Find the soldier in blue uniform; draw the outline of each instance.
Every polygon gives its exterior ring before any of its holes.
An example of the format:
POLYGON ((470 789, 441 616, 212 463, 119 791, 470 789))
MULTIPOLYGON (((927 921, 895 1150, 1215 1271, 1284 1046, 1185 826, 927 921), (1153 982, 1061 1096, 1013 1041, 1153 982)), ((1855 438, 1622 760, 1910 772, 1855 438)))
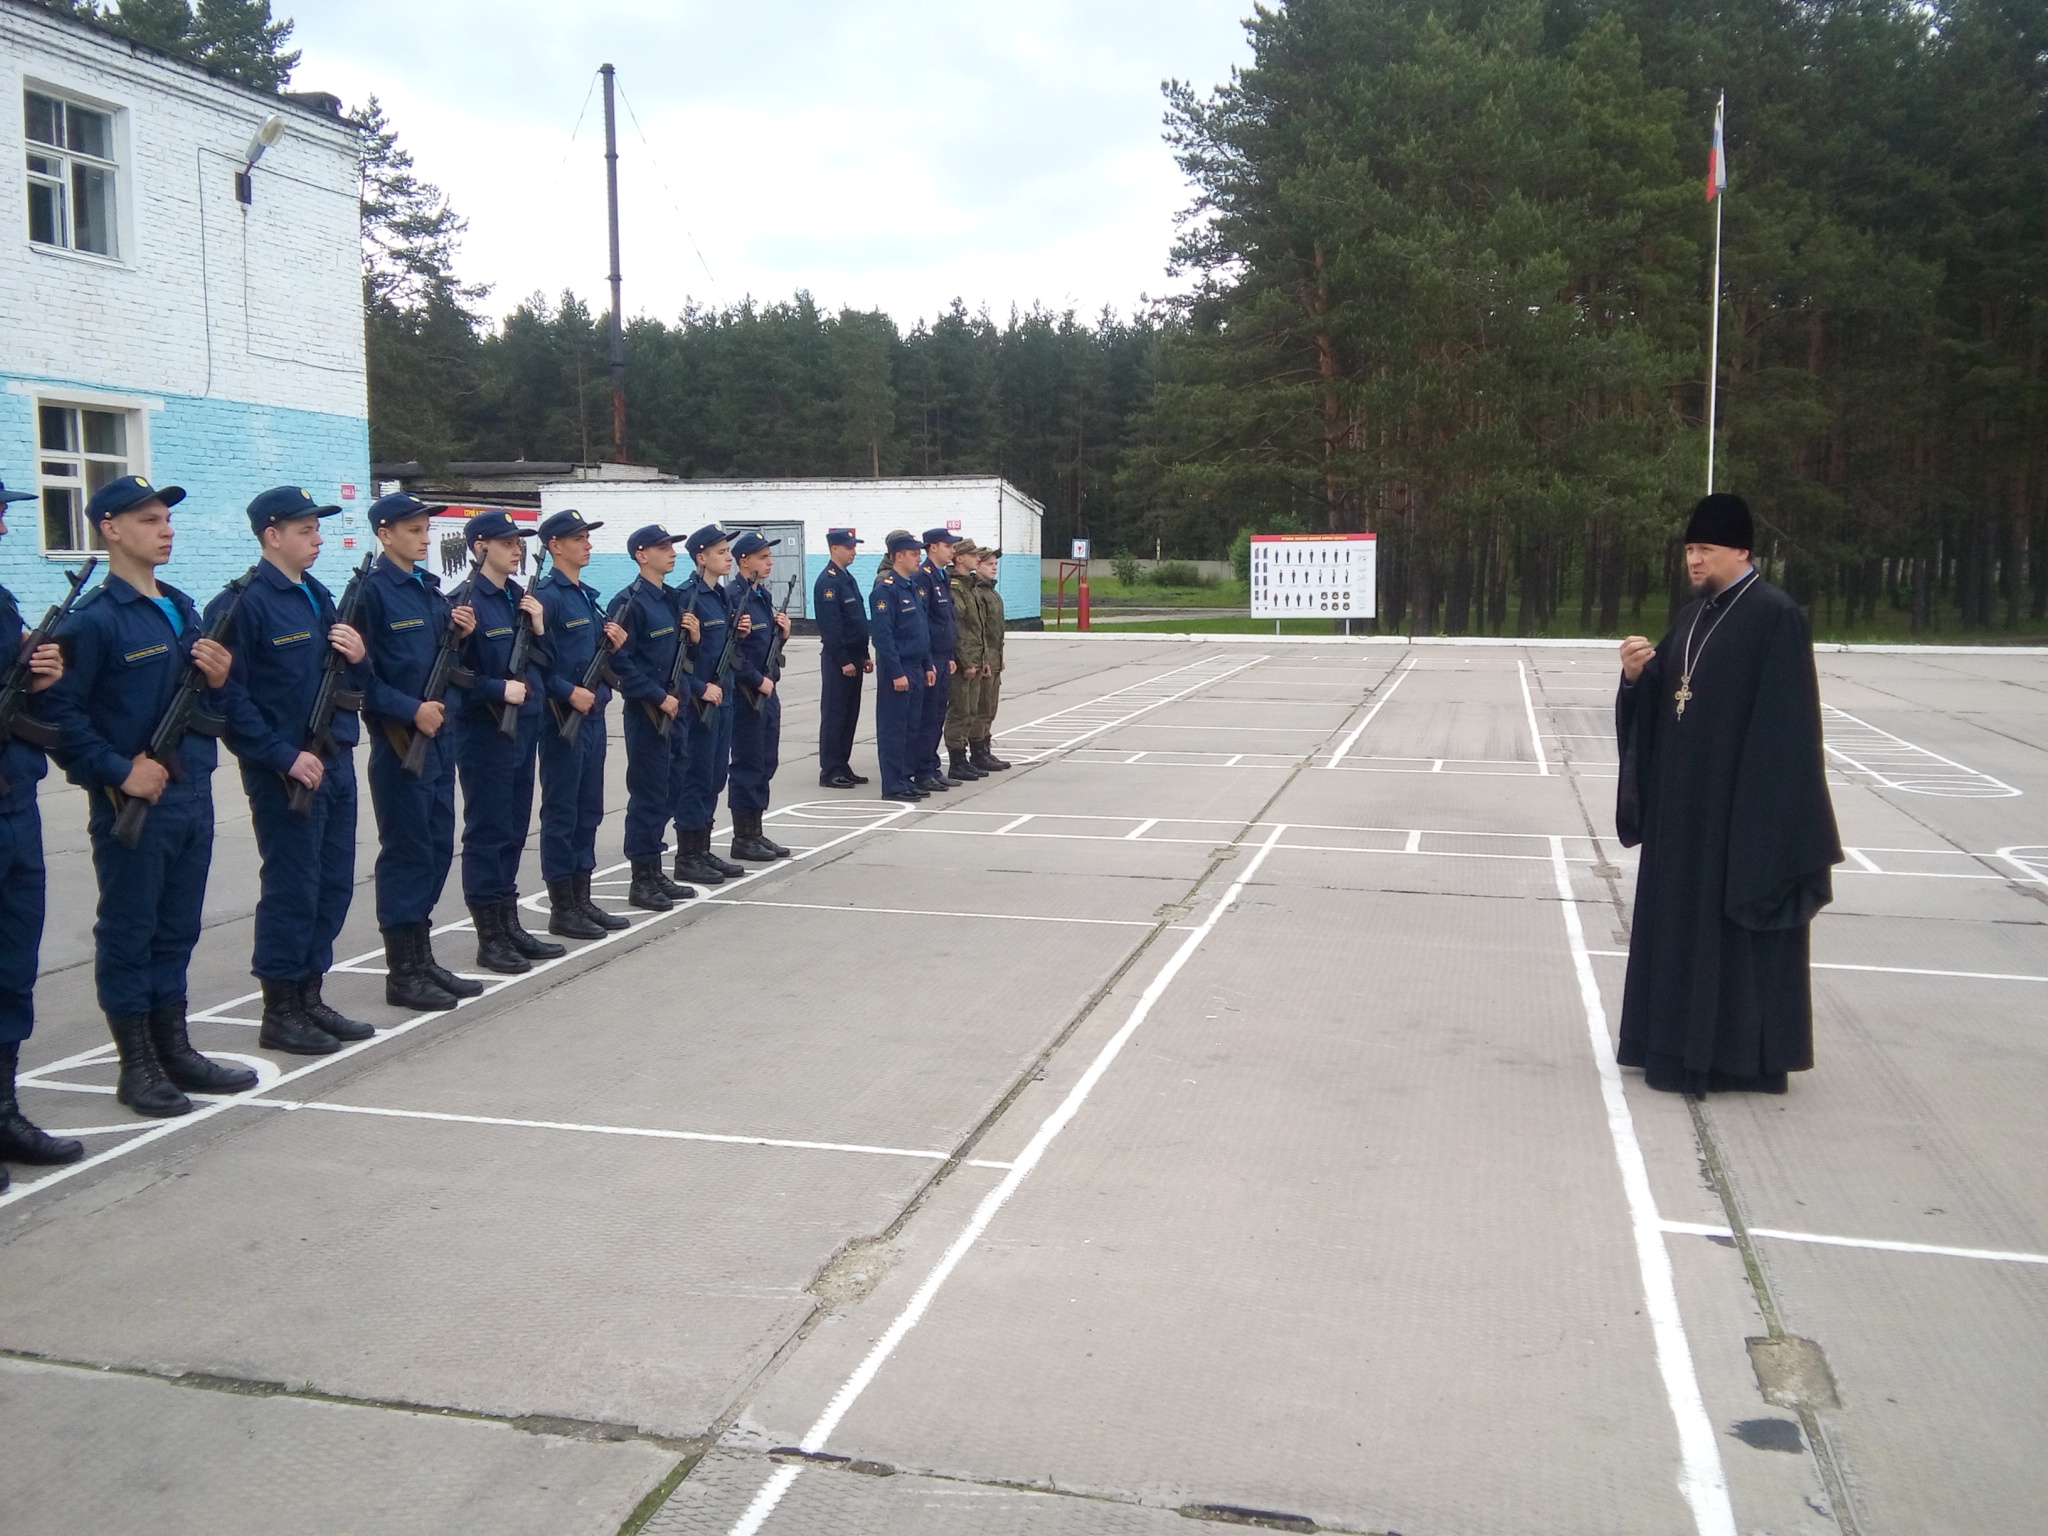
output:
POLYGON ((721 684, 718 673, 731 633, 747 634, 752 619, 740 612, 737 601, 721 583, 732 570, 733 560, 729 534, 713 523, 690 535, 685 546, 697 569, 680 591, 682 603, 699 621, 699 635, 689 643, 695 673, 687 679, 691 695, 681 714, 689 730, 689 759, 684 772, 684 791, 677 815, 680 849, 675 866, 675 878, 714 886, 747 873, 744 867, 713 854, 710 843, 717 805, 729 771, 735 702, 730 676, 721 684))
MULTIPOLYGON (((48 770, 42 750, 16 734, 0 743, 0 1162, 46 1165, 69 1163, 83 1157, 84 1145, 75 1138, 51 1137, 20 1112, 15 1085, 20 1045, 33 1033, 34 991, 45 911, 46 880, 36 786, 48 770)), ((11 666, 22 648, 26 626, 13 594, 0 586, 0 656, 11 666)), ((63 668, 60 646, 48 641, 28 658, 31 697, 44 693, 61 679, 63 668)), ((36 500, 32 493, 11 492, 0 482, 0 536, 6 535, 5 508, 12 503, 36 500)), ((5 1167, 0 1165, 0 1191, 9 1187, 5 1167)))
POLYGON ((233 660, 225 646, 202 637, 198 612, 189 597, 154 574, 170 559, 173 543, 170 509, 184 498, 184 490, 128 475, 99 488, 86 506, 107 550, 109 576, 77 605, 60 633, 69 653, 64 678, 48 693, 46 706, 61 735, 55 758, 89 797, 88 829, 100 892, 95 934, 95 985, 121 1059, 116 1099, 143 1116, 180 1116, 193 1108, 184 1090, 230 1094, 256 1086, 255 1072, 210 1061, 191 1049, 185 1024, 190 953, 198 940, 214 830, 211 784, 218 748, 210 735, 188 731, 160 763, 146 752, 189 663, 201 674, 214 704, 233 660), (116 817, 131 797, 150 805, 136 846, 129 848, 114 835, 116 817))
POLYGON ((766 584, 773 570, 773 547, 779 543, 751 531, 742 533, 732 545, 737 571, 729 587, 736 609, 751 621, 742 645, 737 680, 740 697, 734 716, 728 803, 733 819, 732 858, 767 863, 791 856, 791 850, 766 837, 762 817, 769 805, 771 781, 778 767, 782 703, 778 690, 781 665, 768 666, 774 636, 790 632, 787 615, 778 611, 766 584))
POLYGON ((597 828, 603 817, 607 729, 605 710, 613 691, 601 678, 593 689, 582 683, 600 649, 615 651, 627 638, 622 627, 609 621, 595 591, 580 580, 591 559, 591 531, 603 526, 571 508, 550 516, 540 526, 539 537, 553 559, 553 569, 534 586, 543 609, 547 645, 545 687, 550 710, 540 738, 541 860, 551 906, 549 932, 585 941, 631 926, 628 920, 596 906, 591 895, 597 828), (582 717, 572 740, 564 737, 563 726, 571 713, 582 717))
POLYGON ((474 514, 465 529, 466 546, 481 557, 471 594, 477 625, 464 644, 464 664, 473 676, 456 714, 456 760, 464 801, 461 872, 464 895, 476 929, 478 965, 501 974, 529 972, 532 960, 561 957, 566 949, 527 933, 518 914, 518 868, 530 827, 538 742, 544 716, 541 670, 531 654, 517 676, 511 676, 517 628, 529 627, 537 640, 544 634, 542 605, 512 580, 523 559, 522 538, 533 536, 501 511, 474 514), (516 725, 512 735, 500 728, 508 710, 516 725))
POLYGON ((940 748, 956 662, 958 629, 950 578, 954 550, 959 541, 949 528, 928 529, 923 536, 927 554, 918 566, 913 580, 926 606, 931 648, 930 656, 934 682, 922 705, 913 751, 915 786, 928 792, 959 787, 962 781, 948 777, 941 762, 940 748))
MULTIPOLYGON (((260 493, 246 512, 262 553, 232 621, 233 663, 222 697, 226 743, 239 760, 261 860, 260 891, 255 913, 252 971, 263 987, 260 1045, 293 1054, 321 1055, 375 1034, 371 1025, 345 1017, 322 1001, 322 984, 353 894, 357 812, 353 749, 360 733, 353 711, 335 711, 330 748, 322 755, 307 741, 309 713, 330 649, 343 657, 353 674, 366 655, 360 633, 339 621, 333 596, 309 571, 321 552, 320 519, 341 512, 338 505, 320 505, 300 487, 282 486, 260 493), (309 812, 296 812, 289 804, 294 783, 313 792, 309 812)), ((236 598, 232 589, 216 596, 205 613, 208 627, 236 598)), ((360 678, 350 675, 349 686, 359 692, 360 678)))
POLYGON ((661 867, 669 825, 676 825, 679 862, 685 832, 679 818, 691 737, 681 715, 688 706, 687 684, 679 694, 670 688, 678 649, 700 632, 696 616, 681 611, 680 594, 664 582, 675 565, 674 536, 658 524, 636 529, 627 539, 627 550, 640 568, 620 615, 628 639, 614 660, 623 697, 628 789, 624 848, 631 870, 628 903, 644 910, 663 911, 698 894, 692 887, 670 880, 661 867))
POLYGON ((440 590, 440 578, 423 567, 432 542, 431 505, 397 492, 371 504, 368 521, 383 550, 366 583, 362 629, 368 652, 364 716, 370 735, 369 785, 380 838, 374 878, 377 918, 387 952, 386 1002, 413 1011, 450 1009, 462 998, 481 995, 483 984, 448 971, 435 960, 431 943, 432 917, 453 861, 455 750, 445 702, 421 697, 448 634, 458 641, 473 630, 476 616, 465 600, 455 606, 440 590), (415 775, 403 765, 417 738, 423 740, 421 770, 415 775))
POLYGON ((863 675, 874 671, 864 599, 849 571, 860 541, 850 527, 827 530, 828 563, 814 584, 811 609, 821 639, 821 690, 818 757, 821 787, 850 788, 870 781, 852 771, 850 759, 859 719, 863 675))
POLYGON ((869 598, 870 629, 877 660, 876 730, 883 799, 917 801, 928 797, 929 792, 914 783, 916 765, 913 755, 925 698, 935 681, 926 609, 914 582, 923 543, 906 531, 897 530, 886 537, 887 562, 879 572, 869 598))

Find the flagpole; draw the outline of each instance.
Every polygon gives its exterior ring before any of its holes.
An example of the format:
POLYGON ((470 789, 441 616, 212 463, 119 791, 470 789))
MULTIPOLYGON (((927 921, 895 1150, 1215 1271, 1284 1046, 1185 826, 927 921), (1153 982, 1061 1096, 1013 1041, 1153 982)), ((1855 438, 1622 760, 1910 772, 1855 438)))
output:
MULTIPOLYGON (((1710 369, 1708 382, 1706 491, 1710 495, 1714 492, 1718 386, 1718 340, 1720 317, 1722 224, 1725 193, 1717 187, 1714 193, 1715 215, 1715 234, 1712 285, 1712 313, 1710 331, 1710 369)), ((1718 177, 1725 174, 1725 149, 1720 148, 1725 104, 1725 91, 1717 104, 1716 131, 1716 165, 1712 174, 1718 177)))

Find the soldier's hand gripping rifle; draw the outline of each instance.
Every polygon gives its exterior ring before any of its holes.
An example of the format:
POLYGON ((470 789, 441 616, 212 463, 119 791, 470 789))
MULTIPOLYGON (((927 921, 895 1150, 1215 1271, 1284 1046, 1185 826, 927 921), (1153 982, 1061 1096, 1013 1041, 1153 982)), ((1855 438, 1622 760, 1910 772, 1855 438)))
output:
MULTIPOLYGON (((68 573, 69 591, 61 602, 51 607, 39 626, 24 635, 15 660, 0 679, 0 748, 15 739, 47 752, 57 748, 60 734, 52 724, 31 717, 24 711, 37 675, 31 666, 36 650, 48 643, 70 612, 99 562, 95 555, 79 571, 68 573)), ((0 794, 12 788, 0 774, 0 794)))
MULTIPOLYGON (((443 703, 450 686, 467 688, 475 685, 475 674, 459 665, 458 657, 465 637, 458 633, 451 619, 443 628, 434 660, 421 693, 422 703, 443 703)), ((387 720, 386 730, 400 756, 402 768, 416 777, 422 775, 433 738, 423 731, 387 720)), ((470 595, 483 561, 483 554, 479 549, 466 577, 450 595, 451 608, 472 605, 470 595)))
POLYGON ((686 698, 684 677, 694 676, 695 668, 689 656, 689 642, 681 620, 690 613, 690 594, 698 584, 698 579, 694 574, 677 593, 677 647, 666 683, 666 693, 680 701, 677 715, 671 716, 655 705, 644 705, 659 737, 666 739, 680 713, 680 709, 686 698))
MULTIPOLYGON (((504 681, 525 681, 525 674, 529 665, 535 636, 529 617, 514 603, 513 608, 515 630, 504 681)), ((523 705, 506 702, 497 706, 500 732, 509 738, 517 737, 519 716, 523 705)), ((545 551, 536 551, 536 561, 533 579, 522 599, 537 587, 547 555, 545 551)))
MULTIPOLYGON (((740 619, 745 613, 746 602, 743 598, 739 609, 728 622, 726 641, 717 664, 712 681, 720 688, 722 696, 729 697, 733 689, 741 651, 740 619)), ((696 702, 700 721, 708 724, 714 711, 718 706, 701 697, 696 702)), ((748 591, 752 591, 752 583, 747 582, 748 591)))
MULTIPOLYGON (((223 718, 200 709, 199 700, 211 686, 196 662, 188 661, 177 688, 151 736, 144 753, 163 767, 174 781, 186 779, 181 752, 183 740, 191 732, 218 738, 227 726, 223 718)), ((107 792, 118 808, 113 833, 126 848, 138 847, 152 803, 138 796, 129 796, 110 786, 107 792)), ((228 584, 229 599, 201 637, 224 644, 241 602, 258 569, 253 564, 247 573, 228 584)))
MULTIPOLYGON (((763 677, 778 683, 782 674, 787 634, 779 623, 773 625, 773 632, 762 668, 763 677)), ((785 596, 776 611, 777 619, 786 617, 799 578, 792 576, 785 591, 785 596)), ((743 685, 742 690, 748 701, 757 712, 764 708, 767 695, 743 685)))
MULTIPOLYGON (((323 759, 341 750, 332 730, 336 713, 362 709, 364 693, 344 687, 341 680, 343 672, 351 663, 329 642, 302 749, 323 759)), ((361 612, 365 599, 365 586, 377 553, 367 552, 343 594, 335 622, 361 632, 361 612)), ((310 815, 317 792, 287 775, 289 808, 297 814, 310 815)))
MULTIPOLYGON (((594 694, 599 685, 620 688, 621 683, 612 666, 612 650, 608 636, 600 629, 596 650, 581 676, 578 686, 594 694)), ((560 736, 566 744, 574 745, 587 715, 564 701, 552 701, 560 736)), ((618 593, 604 615, 603 624, 608 626, 616 622, 632 598, 631 586, 618 593)))

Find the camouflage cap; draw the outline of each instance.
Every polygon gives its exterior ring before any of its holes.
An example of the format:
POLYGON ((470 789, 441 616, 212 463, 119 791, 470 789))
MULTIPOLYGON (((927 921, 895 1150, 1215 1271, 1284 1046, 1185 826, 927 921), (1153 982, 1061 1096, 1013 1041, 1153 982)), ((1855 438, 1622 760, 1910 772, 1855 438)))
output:
POLYGON ((979 546, 970 538, 963 538, 953 548, 953 557, 955 561, 964 556, 978 556, 980 552, 979 546))

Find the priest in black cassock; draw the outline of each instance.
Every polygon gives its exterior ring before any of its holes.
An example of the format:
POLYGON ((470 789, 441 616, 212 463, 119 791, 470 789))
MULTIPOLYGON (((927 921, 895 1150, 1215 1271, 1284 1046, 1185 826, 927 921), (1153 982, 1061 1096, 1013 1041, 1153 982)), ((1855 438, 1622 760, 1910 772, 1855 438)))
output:
POLYGON ((1831 867, 1843 859, 1825 777, 1818 687, 1808 624, 1796 603, 1754 571, 1752 515, 1741 497, 1714 493, 1696 505, 1685 533, 1685 554, 1695 594, 1657 647, 1638 635, 1624 640, 1616 718, 1620 758, 1617 830, 1623 846, 1642 845, 1618 1050, 1621 1065, 1642 1067, 1651 1088, 1697 1094, 1725 1089, 1785 1093, 1788 1073, 1813 1066, 1809 952, 1810 922, 1832 898, 1831 867))

